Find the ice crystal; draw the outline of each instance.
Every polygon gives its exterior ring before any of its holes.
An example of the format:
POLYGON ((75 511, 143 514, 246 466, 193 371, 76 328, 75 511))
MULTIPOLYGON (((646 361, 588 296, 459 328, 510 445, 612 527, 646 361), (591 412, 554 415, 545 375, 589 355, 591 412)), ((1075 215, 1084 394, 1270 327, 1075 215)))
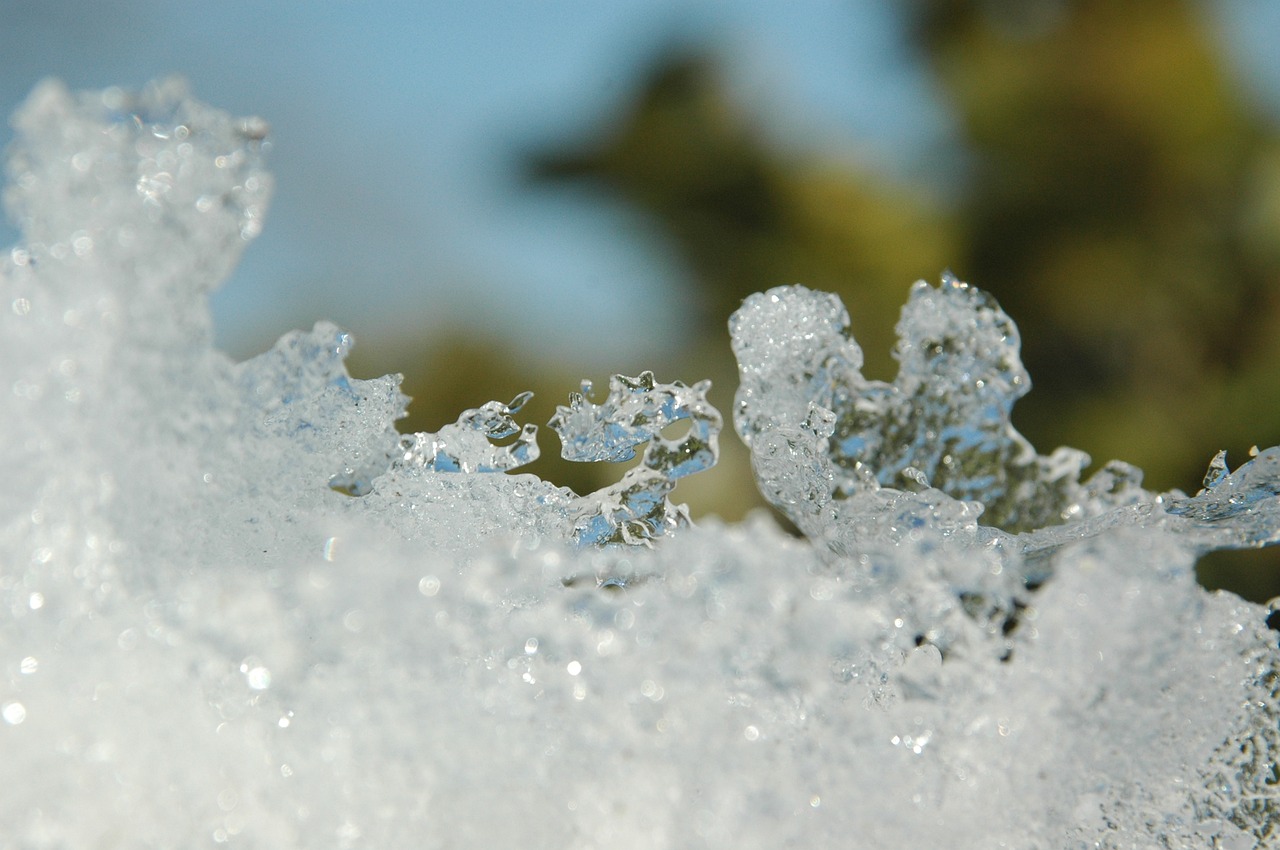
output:
POLYGON ((807 535, 795 540, 761 514, 738 526, 691 522, 667 497, 678 480, 714 462, 721 416, 706 402, 707 385, 615 376, 602 402, 575 393, 552 421, 568 457, 599 463, 641 457, 616 485, 582 496, 517 470, 536 450, 534 427, 516 422, 524 397, 481 405, 433 434, 397 435, 405 402, 396 376, 356 381, 344 368, 351 338, 330 324, 287 334, 267 353, 238 364, 213 349, 204 298, 261 226, 270 182, 259 161, 270 144, 262 121, 232 119, 189 98, 179 84, 74 95, 53 82, 39 88, 16 118, 7 203, 26 236, 0 263, 0 385, 10 390, 1 421, 6 487, 0 494, 0 709, 3 843, 25 848, 130 846, 397 847, 1271 847, 1280 839, 1278 650, 1263 608, 1194 584, 1195 557, 1214 548, 1271 544, 1280 538, 1280 449, 1267 449, 1233 471, 1217 456, 1198 495, 1147 493, 1135 468, 1115 461, 1082 482, 1080 452, 1037 453, 1010 425, 1011 406, 1028 388, 1014 325, 986 294, 953 280, 914 287, 899 327, 899 376, 892 384, 866 381, 838 299, 793 286, 750 297, 731 323, 742 379, 733 415, 765 495, 807 535))
POLYGON ((836 297, 798 287, 783 287, 750 297, 730 321, 741 378, 734 424, 753 452, 758 474, 781 508, 802 527, 812 525, 814 515, 836 503, 885 487, 909 491, 941 490, 954 500, 983 503, 985 523, 1012 530, 1032 529, 1057 521, 1082 497, 1078 477, 1089 458, 1077 450, 1061 449, 1041 457, 1011 425, 1012 404, 1031 387, 1019 357, 1019 336, 1013 323, 988 295, 947 275, 939 289, 918 282, 903 312, 895 356, 901 366, 893 384, 865 379, 861 374, 862 352, 848 333, 848 315, 836 297), (810 458, 812 476, 800 491, 786 486, 788 462, 773 470, 770 459, 782 452, 810 458))
POLYGON ((401 439, 401 454, 397 464, 426 468, 438 472, 504 472, 526 465, 538 458, 537 427, 531 424, 519 426, 513 417, 532 397, 532 393, 524 392, 507 404, 491 400, 480 408, 464 411, 455 423, 446 426, 437 433, 418 432, 401 439), (517 439, 507 446, 493 445, 489 440, 506 438, 518 434, 517 439))
POLYGON ((1020 340, 1014 324, 989 295, 946 274, 940 287, 916 283, 898 326, 899 375, 892 384, 863 378, 862 352, 848 333, 848 315, 836 297, 797 286, 781 287, 749 297, 729 321, 741 379, 734 410, 735 428, 750 450, 758 482, 768 499, 813 539, 844 549, 883 534, 894 539, 922 523, 990 540, 1007 539, 1000 531, 1019 533, 1015 547, 1035 552, 1118 526, 1155 523, 1187 536, 1198 549, 1265 545, 1279 540, 1275 450, 1267 450, 1230 475, 1222 452, 1213 458, 1202 492, 1190 499, 1178 492, 1157 495, 1141 488, 1142 470, 1113 459, 1082 483, 1080 475, 1090 458, 1076 449, 1060 448, 1042 457, 1010 423, 1013 405, 1031 386, 1019 356, 1020 340))
POLYGON ((640 466, 629 470, 618 484, 579 504, 573 535, 580 544, 643 543, 688 523, 688 511, 666 499, 678 479, 710 468, 717 460, 721 414, 707 402, 708 380, 689 387, 679 382, 658 385, 651 371, 636 377, 612 376, 608 397, 599 406, 588 400, 592 385, 584 381, 581 392, 571 394, 569 406, 559 406, 549 425, 561 436, 563 458, 575 461, 623 461, 633 459, 637 445, 645 444, 640 466), (663 436, 663 430, 686 419, 689 423, 687 434, 681 440, 663 436))

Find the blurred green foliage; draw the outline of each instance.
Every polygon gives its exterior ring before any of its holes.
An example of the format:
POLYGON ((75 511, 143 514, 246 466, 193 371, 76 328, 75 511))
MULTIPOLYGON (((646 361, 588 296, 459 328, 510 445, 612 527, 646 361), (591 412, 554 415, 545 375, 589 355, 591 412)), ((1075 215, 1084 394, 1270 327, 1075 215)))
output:
MULTIPOLYGON (((1250 106, 1195 6, 1170 0, 916 0, 903 6, 903 34, 944 95, 960 132, 944 161, 962 163, 961 180, 938 173, 935 185, 912 185, 858 169, 844 150, 823 159, 780 150, 733 100, 712 55, 684 52, 660 56, 603 137, 530 156, 529 176, 543 185, 589 184, 644 211, 692 274, 697 329, 685 351, 655 353, 651 362, 617 365, 618 372, 655 368, 661 380, 713 378, 713 401, 728 414, 736 381, 724 322, 744 296, 786 282, 837 292, 848 307, 872 377, 892 378, 893 326, 912 280, 937 278, 944 267, 994 294, 1022 330, 1024 358, 1036 387, 1014 411, 1018 426, 1042 452, 1061 444, 1083 448, 1099 462, 1118 457, 1146 469, 1148 488, 1196 490, 1211 454, 1224 446, 1238 464, 1251 446, 1280 444, 1280 135, 1250 106)), ((459 337, 417 354, 422 369, 407 376, 406 391, 416 398, 406 430, 434 430, 464 409, 529 388, 539 392, 528 418, 544 422, 581 377, 563 367, 502 356, 501 346, 459 337)), ((676 491, 698 513, 735 518, 758 503, 743 449, 727 430, 721 467, 676 491)), ((1248 562, 1227 556, 1202 565, 1202 581, 1261 600, 1280 594, 1280 560, 1269 551, 1248 562)), ((582 492, 602 485, 600 465, 576 468, 547 458, 529 470, 582 492)))
POLYGON ((1193 7, 1164 0, 989 3, 951 1, 915 3, 913 39, 955 109, 970 167, 955 211, 963 254, 952 259, 958 273, 994 293, 1023 330, 1025 361, 1037 388, 1018 408, 1022 424, 1037 444, 1067 443, 1087 448, 1096 458, 1123 457, 1146 470, 1150 486, 1194 488, 1208 453, 1225 446, 1239 463, 1250 446, 1280 443, 1280 162, 1280 137, 1254 113, 1193 7))
MULTIPOLYGON (((1020 427, 1037 446, 1067 444, 1085 448, 1098 461, 1117 456, 1145 469, 1149 488, 1196 490, 1208 455, 1224 446, 1238 464, 1251 446, 1280 443, 1280 135, 1256 113, 1193 4, 1159 0, 1044 2, 923 1, 914 3, 909 35, 954 109, 970 167, 954 211, 963 253, 952 261, 960 274, 994 293, 1022 329, 1025 361, 1036 387, 1014 412, 1020 427)), ((1263 599, 1280 594, 1280 560, 1270 551, 1253 558, 1223 556, 1202 563, 1201 580, 1263 599)))

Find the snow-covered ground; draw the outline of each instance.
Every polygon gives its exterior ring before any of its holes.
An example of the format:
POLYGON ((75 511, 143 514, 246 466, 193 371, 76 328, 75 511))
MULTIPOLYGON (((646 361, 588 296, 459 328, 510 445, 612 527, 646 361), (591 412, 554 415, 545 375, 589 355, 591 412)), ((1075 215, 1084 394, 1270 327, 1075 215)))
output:
POLYGON ((1263 608, 1195 585, 1194 559, 1212 548, 1265 545, 1280 540, 1280 450, 1267 449, 1233 472, 1217 457, 1199 495, 1147 493, 1133 467, 1115 462, 1082 483, 1083 455, 1065 448, 1041 457, 1010 425, 1011 406, 1028 388, 1015 325, 983 292, 953 279, 912 289, 899 327, 901 372, 893 385, 865 380, 838 300, 794 286, 752 296, 730 321, 742 379, 732 416, 765 494, 805 535, 794 539, 763 515, 739 525, 691 524, 676 498, 679 479, 714 464, 722 422, 699 384, 663 383, 646 372, 573 397, 552 422, 567 452, 586 463, 642 455, 641 463, 606 491, 579 495, 514 470, 537 451, 536 429, 518 422, 521 399, 468 411, 442 432, 399 437, 392 426, 405 404, 396 379, 351 380, 342 362, 352 340, 331 324, 287 335, 267 354, 236 364, 213 347, 207 298, 261 227, 272 180, 261 165, 266 126, 200 105, 176 84, 74 95, 52 82, 37 89, 19 115, 6 204, 25 234, 0 265, 0 347, 4 488, 0 492, 0 847, 735 847, 1267 847, 1280 836, 1278 649, 1263 608))

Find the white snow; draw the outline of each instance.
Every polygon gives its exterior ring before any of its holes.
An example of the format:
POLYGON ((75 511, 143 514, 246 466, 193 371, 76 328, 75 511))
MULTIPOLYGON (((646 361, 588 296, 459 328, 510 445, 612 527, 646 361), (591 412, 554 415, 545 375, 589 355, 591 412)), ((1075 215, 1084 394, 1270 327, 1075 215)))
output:
POLYGON ((400 437, 392 426, 405 404, 396 376, 354 381, 342 363, 352 340, 331 324, 284 336, 269 353, 237 365, 213 348, 206 297, 261 227, 271 180, 261 166, 267 127, 198 104, 176 84, 75 95, 47 82, 17 115, 6 203, 25 236, 0 265, 0 378, 5 488, 0 493, 0 847, 638 847, 1266 847, 1280 836, 1278 654, 1263 608, 1195 585, 1194 558, 1211 547, 1273 544, 1280 535, 1280 452, 1271 448, 1229 475, 1219 459, 1206 490, 1193 497, 1142 491, 1138 470, 1116 462, 1083 483, 1078 451, 1040 456, 1009 424, 1011 404, 1028 389, 1014 326, 987 295, 955 280, 913 288, 899 331, 902 372, 894 385, 866 381, 839 302, 794 286, 751 297, 731 322, 743 379, 733 414, 765 493, 807 536, 791 539, 768 518, 693 526, 669 496, 680 478, 714 463, 721 416, 705 402, 706 386, 617 377, 600 403, 575 395, 552 422, 570 453, 588 460, 643 454, 643 462, 614 487, 582 496, 512 470, 536 452, 535 430, 516 421, 523 398, 478 407, 438 434, 400 437), (694 426, 683 440, 664 439, 661 428, 683 418, 694 426))

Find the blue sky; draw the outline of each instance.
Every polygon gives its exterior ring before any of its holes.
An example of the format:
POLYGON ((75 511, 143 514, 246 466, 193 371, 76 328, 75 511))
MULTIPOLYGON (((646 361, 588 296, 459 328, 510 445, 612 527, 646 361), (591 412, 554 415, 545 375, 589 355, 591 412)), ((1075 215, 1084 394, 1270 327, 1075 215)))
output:
MULTIPOLYGON (((826 2, 623 0, 469 0, 465 2, 194 2, 190 0, 0 1, 0 110, 10 114, 39 78, 58 75, 76 89, 139 84, 175 72, 188 77, 196 97, 235 113, 262 115, 273 127, 276 192, 264 232, 213 302, 220 342, 235 354, 248 355, 287 329, 330 317, 368 343, 433 332, 461 323, 573 360, 591 353, 630 366, 627 359, 680 335, 682 271, 647 225, 626 209, 585 193, 523 190, 515 177, 520 152, 575 139, 602 126, 659 49, 678 41, 711 44, 726 58, 737 96, 769 132, 791 147, 845 151, 870 167, 911 175, 949 131, 946 111, 900 45, 893 5, 885 0, 826 2), (600 315, 614 316, 604 331, 590 329, 600 315)), ((1280 66, 1267 34, 1280 32, 1280 3, 1236 0, 1216 7, 1214 20, 1242 77, 1280 120, 1280 66)), ((5 226, 0 242, 11 244, 17 235, 5 226)))

